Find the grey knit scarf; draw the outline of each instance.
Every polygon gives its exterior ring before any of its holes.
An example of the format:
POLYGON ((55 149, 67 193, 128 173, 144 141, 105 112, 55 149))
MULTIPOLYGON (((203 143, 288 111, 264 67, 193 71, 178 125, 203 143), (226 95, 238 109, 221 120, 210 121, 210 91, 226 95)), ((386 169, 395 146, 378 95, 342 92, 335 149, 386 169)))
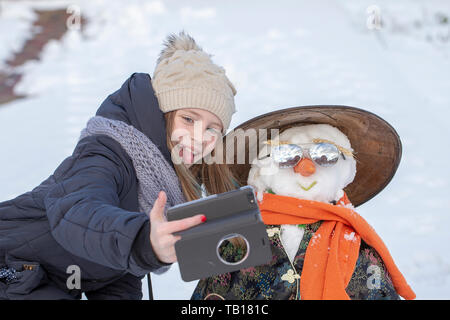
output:
POLYGON ((182 192, 180 183, 174 169, 164 157, 156 145, 144 134, 133 126, 129 125, 122 121, 110 119, 100 116, 94 116, 88 120, 86 127, 82 130, 79 139, 80 140, 89 135, 100 134, 106 135, 117 141, 131 158, 138 180, 138 199, 140 211, 148 214, 152 208, 160 190, 164 190, 167 195, 166 209, 177 204, 186 202, 185 198, 182 192))

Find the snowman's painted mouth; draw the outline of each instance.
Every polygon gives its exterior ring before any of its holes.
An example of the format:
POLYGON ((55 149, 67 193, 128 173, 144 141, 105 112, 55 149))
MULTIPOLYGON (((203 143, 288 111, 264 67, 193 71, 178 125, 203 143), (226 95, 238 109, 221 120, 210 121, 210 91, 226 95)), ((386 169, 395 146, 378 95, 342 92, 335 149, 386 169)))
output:
POLYGON ((309 190, 317 184, 317 181, 313 181, 308 187, 304 187, 302 184, 298 183, 298 184, 303 190, 307 191, 309 190))

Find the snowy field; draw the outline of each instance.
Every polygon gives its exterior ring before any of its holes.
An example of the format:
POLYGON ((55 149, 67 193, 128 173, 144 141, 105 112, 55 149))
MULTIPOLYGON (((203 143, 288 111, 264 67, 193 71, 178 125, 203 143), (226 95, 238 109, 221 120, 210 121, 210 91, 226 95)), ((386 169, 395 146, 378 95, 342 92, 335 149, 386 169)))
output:
MULTIPOLYGON (((237 112, 232 120, 230 129, 255 116, 278 109, 303 105, 334 104, 354 106, 374 112, 392 124, 400 135, 403 145, 403 157, 396 175, 388 186, 376 197, 358 208, 358 212, 370 222, 387 244, 398 266, 415 291, 418 299, 450 299, 450 256, 447 246, 450 242, 450 171, 446 162, 450 157, 449 141, 450 93, 450 1, 363 0, 327 1, 156 1, 140 0, 112 1, 2 1, 0 15, 0 62, 6 59, 27 40, 34 17, 32 8, 64 8, 74 3, 89 21, 84 37, 76 30, 69 31, 61 41, 52 41, 43 49, 41 61, 31 61, 20 67, 24 75, 15 92, 30 95, 27 99, 19 100, 0 106, 0 201, 7 200, 32 189, 51 174, 63 159, 72 153, 81 129, 106 97, 118 88, 134 71, 152 74, 166 34, 186 29, 205 51, 214 55, 213 60, 224 68, 237 89, 236 102, 237 112), (381 29, 371 28, 371 16, 378 13, 381 18, 381 29)), ((189 299, 197 282, 184 283, 175 264, 166 274, 152 276, 155 299, 189 299)))

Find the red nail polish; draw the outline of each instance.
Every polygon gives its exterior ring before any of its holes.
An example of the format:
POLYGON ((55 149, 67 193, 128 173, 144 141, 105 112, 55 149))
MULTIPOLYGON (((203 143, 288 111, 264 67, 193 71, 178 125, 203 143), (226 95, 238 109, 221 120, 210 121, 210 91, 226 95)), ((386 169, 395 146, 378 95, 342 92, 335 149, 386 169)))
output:
POLYGON ((206 220, 207 220, 205 215, 203 215, 201 219, 202 222, 206 222, 206 220))

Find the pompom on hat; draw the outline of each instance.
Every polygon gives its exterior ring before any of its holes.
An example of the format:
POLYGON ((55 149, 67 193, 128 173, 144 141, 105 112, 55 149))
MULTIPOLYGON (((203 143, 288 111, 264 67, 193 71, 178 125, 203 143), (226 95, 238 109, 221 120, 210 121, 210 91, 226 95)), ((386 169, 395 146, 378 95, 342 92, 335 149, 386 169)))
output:
POLYGON ((164 44, 165 48, 161 51, 151 82, 161 110, 165 113, 174 110, 186 108, 200 108, 211 112, 217 116, 222 122, 223 127, 222 134, 225 134, 230 124, 232 115, 236 112, 234 98, 236 94, 236 90, 225 74, 225 69, 213 63, 211 59, 212 55, 205 52, 198 46, 193 38, 183 31, 176 35, 171 33, 167 38, 164 44))

